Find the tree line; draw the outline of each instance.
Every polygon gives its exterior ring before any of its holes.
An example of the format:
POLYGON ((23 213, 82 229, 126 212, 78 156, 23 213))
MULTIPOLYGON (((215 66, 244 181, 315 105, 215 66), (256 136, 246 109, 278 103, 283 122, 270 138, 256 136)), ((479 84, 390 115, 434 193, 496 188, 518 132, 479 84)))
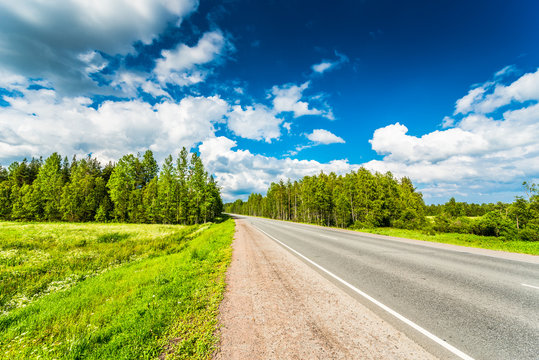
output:
POLYGON ((255 193, 251 194, 247 201, 237 200, 225 205, 225 212, 330 226, 358 228, 391 227, 421 230, 428 233, 443 232, 452 232, 501 237, 531 241, 539 241, 539 189, 537 185, 524 183, 527 197, 516 197, 514 203, 480 204, 471 204, 456 201, 452 197, 446 204, 436 205, 425 205, 422 194, 418 192, 409 178, 396 179, 390 172, 383 174, 377 172, 373 173, 364 168, 358 170, 339 177, 334 173, 303 177, 297 181, 281 181, 271 184, 265 196, 255 193))
POLYGON ((398 180, 389 172, 385 174, 373 173, 361 167, 357 172, 352 172, 343 176, 338 176, 334 173, 308 176, 292 183, 289 179, 287 182, 272 183, 269 188, 265 197, 260 194, 251 194, 246 202, 238 200, 225 206, 227 212, 266 217, 277 219, 312 223, 322 225, 344 227, 353 225, 357 227, 376 227, 391 226, 416 228, 422 226, 425 222, 425 205, 421 193, 416 191, 410 179, 406 177, 398 180))
POLYGON ((63 158, 57 153, 53 153, 46 160, 34 158, 30 161, 14 162, 6 168, 0 166, 0 219, 9 220, 41 221, 100 222, 112 221, 140 223, 193 224, 211 221, 222 213, 223 206, 219 188, 213 177, 208 175, 198 154, 194 153, 190 155, 184 147, 175 162, 171 154, 166 158, 160 171, 151 149, 141 155, 127 154, 114 163, 110 162, 104 166, 96 159, 89 156, 80 160, 73 156, 71 163, 67 157, 63 158))

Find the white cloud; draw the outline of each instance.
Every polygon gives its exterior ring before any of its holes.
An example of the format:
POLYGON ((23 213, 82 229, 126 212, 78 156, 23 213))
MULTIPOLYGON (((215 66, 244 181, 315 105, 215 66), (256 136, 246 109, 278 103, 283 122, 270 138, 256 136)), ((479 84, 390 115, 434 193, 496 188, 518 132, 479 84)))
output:
POLYGON ((223 201, 232 201, 240 197, 245 198, 252 192, 265 193, 271 182, 290 179, 297 180, 304 176, 317 174, 323 171, 327 173, 332 172, 343 174, 359 168, 359 166, 350 164, 347 160, 334 160, 325 164, 314 160, 281 159, 254 154, 247 150, 232 150, 236 146, 236 142, 225 137, 216 137, 204 141, 199 147, 201 157, 208 171, 216 175, 216 179, 223 190, 223 201))
POLYGON ((207 138, 214 136, 215 130, 214 125, 220 123, 228 110, 228 104, 217 96, 209 97, 187 97, 178 103, 167 101, 152 105, 140 100, 120 101, 106 101, 96 108, 91 107, 91 100, 84 97, 69 98, 59 96, 53 89, 30 90, 24 89, 20 97, 3 97, 11 106, 0 108, 0 163, 5 164, 26 157, 46 155, 56 151, 65 155, 94 153, 102 161, 114 160, 127 153, 143 151, 149 148, 155 151, 158 158, 162 158, 170 153, 174 153, 183 146, 190 148, 207 138))
POLYGON ((280 125, 283 121, 283 119, 276 117, 273 111, 264 106, 256 103, 254 106, 248 106, 244 109, 239 105, 234 106, 232 111, 228 115, 228 127, 238 136, 245 138, 256 140, 264 140, 269 143, 270 143, 272 139, 277 139, 281 136, 280 129, 280 125))
POLYGON ((456 125, 444 120, 448 128, 442 131, 437 130, 420 136, 409 135, 407 127, 399 123, 393 124, 376 130, 370 142, 377 153, 385 156, 382 160, 374 160, 365 164, 368 168, 379 171, 391 171, 400 176, 408 176, 425 189, 427 197, 444 196, 454 190, 454 194, 464 194, 468 196, 480 196, 494 192, 504 193, 509 184, 517 184, 532 178, 536 178, 539 173, 539 112, 539 71, 523 75, 508 86, 495 82, 472 90, 464 98, 457 100, 457 112, 466 114, 456 125), (510 103, 512 107, 503 113, 499 119, 490 114, 510 103), (528 103, 529 99, 536 102, 528 103))
POLYGON ((458 114, 460 113, 464 114, 468 113, 473 110, 473 106, 475 102, 481 99, 486 90, 482 85, 481 87, 475 88, 469 91, 467 95, 458 100, 457 100, 454 114, 458 114))
POLYGON ((101 54, 95 51, 90 51, 86 53, 79 54, 78 58, 87 65, 84 70, 88 76, 89 75, 98 72, 104 69, 109 63, 101 56, 101 54))
POLYGON ((496 72, 494 76, 496 78, 501 78, 514 73, 517 73, 518 71, 515 65, 509 65, 496 72))
POLYGON ((345 143, 345 142, 342 138, 337 136, 329 131, 322 129, 316 129, 310 134, 306 135, 308 139, 318 144, 324 144, 341 143, 345 143))
POLYGON ((179 44, 174 50, 163 50, 161 59, 157 60, 154 72, 161 84, 171 83, 182 86, 195 84, 204 80, 208 72, 200 67, 213 61, 225 50, 227 43, 226 39, 220 31, 212 31, 204 34, 195 46, 191 47, 184 44, 179 44))
POLYGON ((321 63, 313 65, 312 68, 312 70, 318 73, 322 73, 329 69, 333 66, 333 63, 325 61, 322 61, 321 63))
MULTIPOLYGON (((292 112, 294 117, 298 117, 306 115, 320 115, 332 120, 334 119, 331 109, 325 104, 326 109, 322 110, 312 107, 307 101, 303 101, 303 93, 309 86, 310 82, 306 82, 301 85, 288 84, 281 86, 273 86, 268 93, 268 97, 272 102, 272 108, 258 103, 248 106, 242 107, 237 101, 237 104, 228 115, 228 128, 233 131, 235 135, 245 138, 270 142, 274 139, 279 139, 281 135, 280 126, 282 125, 289 134, 291 127, 291 122, 285 122, 283 124, 284 119, 281 114, 285 112, 292 112)), ((319 100, 319 96, 313 96, 310 100, 319 100)))
POLYGON ((453 156, 483 152, 488 150, 488 143, 485 138, 476 133, 463 130, 459 128, 454 128, 442 131, 436 131, 426 134, 419 138, 414 136, 407 135, 408 130, 406 126, 397 123, 376 130, 370 142, 374 151, 380 154, 385 154, 388 160, 403 162, 413 162, 425 160, 432 161, 438 161, 453 156))
POLYGON ((183 146, 189 148, 209 137, 213 137, 215 132, 214 124, 224 122, 224 118, 229 108, 228 104, 218 96, 210 97, 187 97, 181 100, 179 104, 167 102, 155 105, 155 110, 160 121, 159 126, 160 131, 160 136, 156 138, 150 148, 161 153, 168 153, 183 146))
POLYGON ((158 84, 150 80, 148 80, 145 74, 139 74, 128 71, 122 71, 115 74, 113 81, 111 82, 111 86, 120 90, 126 95, 130 97, 137 97, 139 89, 140 90, 154 97, 158 97, 162 96, 170 98, 170 95, 158 84))
POLYGON ((539 101, 539 69, 532 73, 525 74, 508 86, 494 82, 488 82, 480 87, 473 89, 464 97, 458 100, 456 107, 455 114, 465 114, 473 111, 477 113, 488 114, 500 108, 513 102, 521 103, 530 100, 539 101))
POLYGON ((287 112, 292 112, 295 118, 306 115, 320 115, 332 120, 334 119, 331 109, 320 110, 320 109, 310 107, 309 103, 305 101, 300 101, 303 97, 303 93, 309 86, 311 82, 308 81, 299 86, 293 84, 289 84, 281 86, 273 86, 270 93, 270 97, 273 97, 273 108, 276 113, 287 112))
POLYGON ((455 124, 455 120, 453 118, 446 116, 445 116, 442 121, 442 128, 446 128, 453 127, 455 124))
POLYGON ((125 55, 133 50, 132 45, 136 40, 148 45, 171 22, 177 22, 196 9, 199 3, 195 0, 102 0, 90 1, 68 0, 60 2, 52 1, 30 0, 26 1, 5 1, 0 4, 0 69, 29 78, 46 78, 52 82, 57 90, 66 93, 83 92, 87 90, 97 91, 96 85, 87 75, 104 65, 95 51, 100 51, 113 55, 125 55))
POLYGON ((321 74, 328 71, 333 70, 337 68, 341 65, 349 61, 349 60, 347 56, 336 51, 335 50, 335 54, 338 58, 338 59, 331 61, 333 60, 325 60, 325 59, 321 62, 312 66, 312 70, 316 73, 321 74))

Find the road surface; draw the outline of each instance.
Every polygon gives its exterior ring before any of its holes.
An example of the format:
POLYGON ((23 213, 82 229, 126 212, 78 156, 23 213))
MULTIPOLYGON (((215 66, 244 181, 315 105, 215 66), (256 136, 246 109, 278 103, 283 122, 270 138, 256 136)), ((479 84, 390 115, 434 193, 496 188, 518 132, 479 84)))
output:
POLYGON ((439 358, 512 359, 539 359, 539 257, 492 252, 454 246, 404 240, 354 232, 252 217, 236 216, 242 219, 297 256, 370 309, 439 358))

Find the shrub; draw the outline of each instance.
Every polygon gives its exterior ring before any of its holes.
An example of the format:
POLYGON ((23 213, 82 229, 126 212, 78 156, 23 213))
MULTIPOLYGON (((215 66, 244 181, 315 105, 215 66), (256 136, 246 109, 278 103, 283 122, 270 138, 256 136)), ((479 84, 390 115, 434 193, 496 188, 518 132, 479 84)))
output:
POLYGON ((522 241, 539 241, 539 231, 536 229, 529 227, 522 229, 518 232, 518 239, 522 241))
POLYGON ((502 216, 499 212, 495 211, 491 211, 486 214, 480 218, 473 230, 477 235, 490 236, 501 237, 499 236, 512 237, 515 232, 515 225, 507 218, 502 216))

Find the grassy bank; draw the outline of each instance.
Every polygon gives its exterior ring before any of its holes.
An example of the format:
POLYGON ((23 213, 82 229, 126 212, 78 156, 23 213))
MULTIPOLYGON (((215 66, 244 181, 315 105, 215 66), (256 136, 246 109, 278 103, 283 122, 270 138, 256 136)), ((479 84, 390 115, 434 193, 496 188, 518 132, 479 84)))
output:
POLYGON ((390 236, 414 239, 432 242, 444 243, 472 247, 512 252, 536 255, 539 255, 539 242, 535 242, 514 240, 505 240, 496 237, 482 236, 470 234, 448 233, 438 233, 431 235, 425 233, 419 230, 411 230, 392 228, 375 228, 373 229, 361 229, 357 231, 390 236))
POLYGON ((230 244, 234 230, 233 222, 228 220, 218 224, 191 226, 100 224, 42 224, 0 223, 0 359, 46 358, 87 359, 149 359, 164 355, 169 358, 209 358, 217 340, 214 336, 219 305, 224 289, 224 274, 231 255, 230 244))

